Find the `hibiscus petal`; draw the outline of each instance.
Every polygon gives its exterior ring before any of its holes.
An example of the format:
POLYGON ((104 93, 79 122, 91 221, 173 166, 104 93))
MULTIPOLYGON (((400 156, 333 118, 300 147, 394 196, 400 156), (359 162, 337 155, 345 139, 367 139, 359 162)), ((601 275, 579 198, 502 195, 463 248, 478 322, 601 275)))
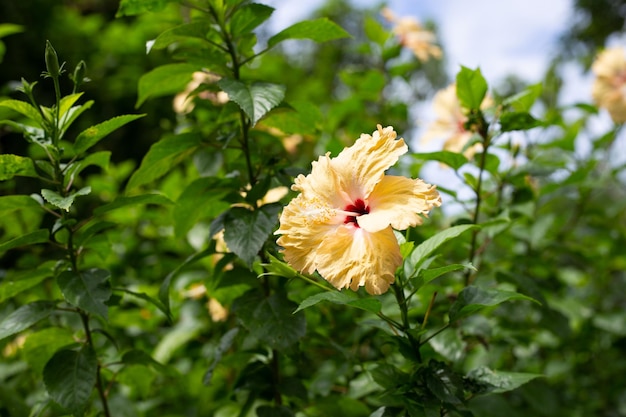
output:
POLYGON ((355 291, 361 286, 365 286, 366 291, 371 294, 376 295, 386 292, 395 279, 395 271, 402 262, 398 243, 391 227, 373 234, 352 225, 342 225, 326 236, 317 251, 316 262, 318 272, 329 282, 338 289, 349 287, 355 291))
POLYGON ((426 215, 433 207, 441 205, 441 198, 435 187, 419 179, 412 179, 396 176, 385 176, 370 195, 368 202, 370 213, 356 218, 359 226, 369 232, 373 233, 384 229, 390 226, 398 230, 403 230, 409 227, 422 224, 423 220, 420 215, 426 215))
POLYGON ((383 129, 379 124, 378 129, 371 135, 364 134, 350 147, 345 149, 335 158, 331 159, 331 165, 337 173, 341 181, 340 188, 348 194, 352 201, 367 198, 377 184, 382 178, 386 170, 397 162, 398 158, 403 154, 407 152, 408 148, 403 139, 396 140, 396 133, 391 126, 383 129))

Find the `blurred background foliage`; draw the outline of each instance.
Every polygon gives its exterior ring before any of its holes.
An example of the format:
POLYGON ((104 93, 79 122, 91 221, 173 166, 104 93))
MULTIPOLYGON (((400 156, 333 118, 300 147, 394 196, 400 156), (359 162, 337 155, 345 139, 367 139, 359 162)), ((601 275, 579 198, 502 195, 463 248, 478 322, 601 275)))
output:
MULTIPOLYGON (((595 55, 612 36, 623 36, 626 2, 614 0, 574 1, 576 20, 563 36, 561 53, 547 72, 541 97, 545 137, 523 148, 520 163, 493 173, 492 193, 485 201, 486 218, 508 215, 515 223, 502 234, 496 224, 481 243, 480 282, 510 285, 544 304, 510 303, 447 329, 426 346, 426 356, 448 361, 453 369, 465 372, 480 366, 546 375, 513 391, 474 398, 468 407, 478 416, 626 416, 626 236, 626 190, 623 167, 610 164, 610 151, 617 129, 594 138, 586 128, 596 109, 582 106, 574 117, 564 117, 564 104, 558 101, 561 65, 574 60, 587 70, 595 55), (582 157, 575 145, 582 134, 590 139, 590 150, 582 157)), ((119 196, 150 147, 166 135, 193 126, 204 135, 211 135, 210 112, 199 108, 184 117, 174 111, 171 96, 151 98, 136 109, 138 80, 144 73, 172 61, 166 49, 146 52, 146 42, 186 19, 176 3, 154 13, 117 17, 118 0, 22 0, 0 2, 0 23, 20 26, 1 38, 0 96, 16 98, 20 79, 38 80, 42 71, 45 40, 50 40, 70 69, 84 59, 91 82, 85 84, 85 95, 96 103, 72 128, 78 131, 119 114, 146 113, 144 117, 120 129, 96 147, 113 152, 109 170, 86 170, 85 183, 97 191, 80 209, 86 212, 119 196)), ((139 358, 113 376, 122 388, 111 391, 111 406, 122 416, 241 416, 257 400, 273 396, 268 382, 274 358, 249 336, 235 335, 242 348, 227 355, 220 346, 235 320, 230 314, 221 319, 214 299, 228 307, 248 289, 257 276, 228 255, 203 258, 196 267, 185 269, 173 283, 172 302, 175 319, 172 325, 156 306, 127 294, 113 307, 108 335, 99 335, 104 357, 117 358, 120 353, 105 339, 114 338, 119 346, 147 352, 159 363, 139 358), (204 386, 207 368, 212 370, 212 382, 204 386)), ((410 108, 452 81, 442 61, 399 60, 392 70, 379 72, 382 50, 367 39, 363 23, 368 17, 379 20, 379 7, 367 10, 345 1, 328 1, 314 15, 328 17, 352 34, 352 38, 326 43, 286 42, 268 53, 242 75, 286 85, 286 101, 309 117, 290 131, 278 112, 268 118, 266 129, 281 126, 283 135, 300 134, 297 152, 284 151, 282 161, 268 161, 292 173, 305 172, 316 155, 340 150, 376 124, 393 125, 400 134, 411 131, 410 108)), ((363 371, 392 352, 393 339, 378 332, 367 314, 340 306, 328 305, 304 310, 307 324, 306 348, 288 350, 281 358, 283 391, 292 406, 310 416, 367 416, 378 403, 364 400, 374 389, 363 371)), ((162 281, 199 247, 192 220, 172 239, 173 208, 149 205, 111 212, 107 219, 120 226, 93 242, 85 263, 109 265, 115 286, 155 295, 162 281)), ((31 333, 27 339, 0 340, 0 416, 64 415, 47 400, 42 383, 34 378, 57 347, 72 343, 69 318, 58 315, 56 325, 31 333), (46 411, 31 412, 32 405, 46 411)), ((153 187, 174 201, 207 160, 206 154, 177 165, 153 187)), ((431 322, 440 324, 460 287, 459 276, 451 275, 419 294, 421 308, 427 305, 436 290, 441 298, 431 313, 431 322)), ((49 247, 8 251, 0 260, 0 278, 15 270, 35 269, 51 257, 49 247)), ((411 231, 418 242, 446 224, 467 222, 467 214, 448 216, 436 210, 427 226, 411 231)), ((16 134, 0 127, 0 153, 37 154, 16 134)), ((28 194, 39 191, 33 179, 20 177, 0 183, 0 194, 28 194)), ((528 86, 513 75, 492 93, 504 98, 528 86)), ((288 288, 293 302, 299 302, 317 291, 298 280, 288 288)), ((51 287, 37 286, 19 302, 50 296, 51 287)), ((460 242, 445 257, 462 263, 468 242, 460 242)), ((50 83, 39 82, 37 95, 43 101, 54 96, 50 83)), ((3 224, 3 237, 24 232, 17 225, 3 224)), ((3 299, 0 316, 7 316, 16 306, 3 299)), ((207 207, 206 218, 215 217, 225 207, 207 207)), ((260 45, 271 36, 262 27, 258 34, 260 45)), ((406 169, 416 175, 423 166, 417 161, 406 169)), ((512 154, 513 144, 504 142, 496 144, 512 154)), ((0 108, 0 120, 8 117, 10 111, 0 108)), ((37 213, 26 223, 37 223, 37 213)), ((423 310, 412 314, 422 320, 423 310)), ((428 24, 436 32, 436 21, 428 24)))

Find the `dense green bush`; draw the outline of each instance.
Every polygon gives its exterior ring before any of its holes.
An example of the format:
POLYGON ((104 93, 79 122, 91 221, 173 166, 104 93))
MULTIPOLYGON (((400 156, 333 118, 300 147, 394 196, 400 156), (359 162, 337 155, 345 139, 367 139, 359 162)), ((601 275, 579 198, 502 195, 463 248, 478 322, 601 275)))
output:
POLYGON ((40 2, 51 29, 34 68, 11 51, 19 38, 43 30, 24 20, 0 27, 6 51, 0 68, 3 80, 23 80, 2 87, 0 127, 0 416, 503 416, 626 416, 624 374, 626 250, 626 191, 623 159, 616 158, 626 104, 616 84, 626 72, 626 60, 621 50, 607 50, 595 63, 594 103, 553 104, 553 70, 543 85, 491 88, 478 69, 461 67, 452 85, 445 76, 433 25, 425 27, 381 11, 356 11, 343 1, 324 8, 319 16, 271 34, 262 26, 274 9, 244 0, 123 0, 94 12, 86 3, 53 7, 40 2), (440 151, 423 153, 412 134, 411 107, 434 93, 437 119, 425 135, 444 141, 440 151), (599 134, 591 127, 607 109, 615 124, 599 134), (427 166, 435 189, 419 179, 427 166), (410 152, 388 125, 406 139, 410 152), (460 179, 461 187, 450 186, 449 178, 460 179))

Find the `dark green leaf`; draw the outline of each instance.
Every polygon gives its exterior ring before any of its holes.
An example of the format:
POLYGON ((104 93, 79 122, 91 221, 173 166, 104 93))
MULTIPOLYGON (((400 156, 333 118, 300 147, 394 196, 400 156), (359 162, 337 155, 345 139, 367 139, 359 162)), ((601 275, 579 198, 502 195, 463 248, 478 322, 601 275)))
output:
POLYGON ((53 400, 73 414, 76 415, 82 415, 91 395, 92 390, 96 382, 97 364, 97 358, 93 350, 89 346, 85 346, 78 351, 70 350, 60 350, 49 360, 44 369, 43 377, 47 392, 53 400))
POLYGON ((458 225, 460 226, 455 226, 438 233, 425 241, 415 248, 407 260, 405 260, 404 267, 405 273, 407 277, 411 277, 425 260, 429 256, 441 246, 448 241, 455 238, 466 231, 479 228, 475 225, 458 225))
POLYGON ((36 301, 22 306, 4 318, 0 324, 0 340, 20 332, 26 329, 41 320, 49 316, 55 307, 55 303, 46 301, 36 301))
POLYGON ((143 365, 151 367, 162 374, 171 376, 176 374, 171 368, 167 366, 162 364, 154 359, 149 354, 144 351, 140 350, 132 350, 124 353, 122 357, 122 362, 127 365, 143 365))
POLYGON ((159 178, 169 172, 172 168, 195 152, 202 140, 201 136, 195 133, 184 133, 184 134, 168 136, 160 140, 151 146, 149 151, 144 157, 139 168, 134 172, 129 181, 126 190, 131 190, 141 185, 149 183, 159 178))
POLYGON ((109 279, 111 274, 106 270, 97 268, 93 268, 88 270, 79 272, 67 271, 61 272, 57 278, 58 285, 67 302, 88 312, 99 316, 107 320, 108 308, 105 302, 111 297, 111 289, 109 279))
POLYGON ((46 229, 39 229, 39 230, 32 232, 23 235, 2 243, 0 243, 0 253, 1 253, 13 248, 23 246, 39 243, 43 243, 48 241, 49 235, 49 231, 46 229))
POLYGON ((124 125, 130 122, 145 116, 145 114, 139 114, 135 115, 124 115, 118 116, 96 125, 90 127, 80 133, 75 140, 74 149, 75 153, 78 155, 82 153, 97 143, 112 132, 118 129, 124 125))
POLYGON ((430 269, 420 270, 416 278, 412 280, 414 288, 417 289, 439 277, 450 272, 461 270, 468 268, 468 267, 473 269, 473 267, 460 264, 451 264, 446 266, 437 268, 430 269))
POLYGON ((282 207, 280 204, 268 204, 256 210, 251 210, 241 207, 235 207, 229 210, 224 221, 224 238, 229 249, 238 256, 249 266, 251 266, 255 258, 263 246, 278 221, 278 214, 282 207))
POLYGON ((411 155, 419 160, 430 161, 438 161, 443 163, 449 166, 455 170, 457 170, 467 163, 468 159, 464 155, 460 153, 448 151, 436 151, 438 152, 424 153, 416 153, 411 155))
POLYGON ((38 373, 42 373, 45 365, 57 350, 71 345, 76 342, 73 337, 73 332, 68 329, 59 327, 49 327, 34 333, 29 333, 24 344, 23 351, 25 359, 33 370, 38 373))
POLYGON ((239 328, 236 327, 231 329, 222 336, 220 340, 219 344, 215 351, 211 364, 207 370, 203 378, 203 385, 209 385, 211 381, 215 368, 220 361, 224 353, 230 349, 233 343, 235 338, 239 331, 239 328))
POLYGON ((455 321, 473 314, 485 308, 498 305, 506 301, 521 300, 533 301, 539 304, 539 302, 532 298, 516 292, 493 289, 484 289, 474 286, 468 286, 461 291, 457 299, 450 309, 450 322, 455 321))
POLYGON ((2 154, 0 157, 0 181, 11 179, 15 176, 20 176, 37 177, 37 173, 34 166, 32 159, 27 157, 22 157, 17 155, 7 154, 2 154))
POLYGON ((73 193, 66 197, 63 197, 56 192, 51 190, 46 189, 42 189, 41 192, 42 197, 51 204, 55 206, 64 210, 69 211, 74 202, 75 198, 79 196, 83 196, 87 195, 91 193, 91 187, 87 186, 73 193))
POLYGON ((274 8, 261 4, 255 3, 251 3, 239 8, 233 16, 230 23, 231 25, 231 33, 233 36, 237 36, 248 33, 253 30, 258 26, 269 18, 273 12, 274 8))
POLYGON ((375 314, 381 311, 382 306, 380 301, 374 297, 361 298, 355 293, 346 291, 342 292, 333 290, 325 292, 319 293, 309 297, 302 301, 296 310, 296 312, 312 306, 320 302, 325 301, 341 305, 347 305, 356 308, 371 312, 375 314))
POLYGON ((86 168, 90 166, 98 166, 104 170, 108 169, 111 153, 110 151, 101 151, 97 152, 91 153, 84 158, 73 163, 71 165, 67 170, 65 177, 65 184, 69 184, 71 182, 86 168))
POLYGON ((118 198, 112 202, 99 207, 94 210, 94 215, 99 215, 121 208, 133 205, 146 204, 169 205, 174 203, 166 197, 160 194, 140 194, 142 195, 130 196, 128 197, 124 196, 118 198))
POLYGON ((314 20, 309 20, 297 23, 285 29, 273 36, 268 41, 268 47, 270 48, 287 39, 310 39, 316 42, 324 42, 342 38, 351 37, 349 33, 333 22, 325 18, 319 18, 314 20))
POLYGON ((487 83, 481 73, 480 69, 472 70, 466 67, 462 66, 456 77, 456 88, 457 96, 463 108, 474 110, 479 110, 488 88, 487 83))
POLYGON ((501 130, 504 132, 518 130, 529 130, 537 126, 541 126, 541 122, 533 117, 530 113, 524 112, 506 112, 501 115, 500 120, 501 130))
POLYGON ((206 40, 208 34, 212 29, 210 23, 204 20, 203 20, 177 26, 164 31, 157 37, 152 45, 152 48, 157 49, 162 49, 167 47, 173 43, 191 39, 197 39, 206 40))
POLYGON ((132 291, 127 289, 121 288, 116 288, 115 291, 121 291, 128 294, 133 296, 144 300, 150 303, 156 307, 162 312, 171 320, 171 315, 170 317, 169 311, 166 306, 164 306, 162 302, 144 293, 140 293, 132 291))
POLYGON ((192 79, 193 73, 200 70, 198 66, 186 63, 179 63, 175 64, 169 64, 158 67, 140 77, 138 87, 138 97, 135 107, 136 109, 148 98, 174 94, 183 91, 187 85, 192 79))
POLYGON ((285 87, 277 84, 263 83, 254 83, 249 85, 237 80, 227 78, 223 78, 218 81, 219 87, 228 94, 230 99, 238 104, 240 108, 244 111, 251 121, 253 126, 266 114, 273 108, 280 104, 284 97, 285 87))
POLYGON ((521 386, 534 379, 542 376, 541 374, 527 373, 509 372, 495 371, 485 367, 480 367, 468 373, 467 378, 475 382, 488 385, 485 392, 494 393, 501 393, 513 390, 521 386))
POLYGON ((283 295, 276 293, 266 298, 258 290, 251 290, 233 302, 232 309, 242 324, 253 336, 269 345, 272 349, 284 350, 299 340, 306 332, 306 321, 303 312, 293 313, 297 306, 283 295))
POLYGON ((276 406, 262 405, 256 409, 256 413, 257 417, 294 417, 295 415, 292 410, 285 406, 280 405, 276 406))
POLYGON ((231 180, 212 177, 204 177, 194 181, 182 192, 177 201, 174 210, 174 228, 176 236, 182 236, 186 233, 201 219, 212 219, 229 208, 230 204, 222 200, 229 194, 235 192, 237 188, 236 184, 231 180))
POLYGON ((150 12, 154 12, 162 10, 167 4, 174 0, 121 0, 118 10, 115 17, 130 16, 150 12))

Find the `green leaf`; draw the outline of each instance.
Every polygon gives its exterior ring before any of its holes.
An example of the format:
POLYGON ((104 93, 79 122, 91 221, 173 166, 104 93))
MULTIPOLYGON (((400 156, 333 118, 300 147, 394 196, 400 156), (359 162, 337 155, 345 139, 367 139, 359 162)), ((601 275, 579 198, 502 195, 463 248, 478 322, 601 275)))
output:
POLYGON ((168 136, 153 144, 148 152, 143 159, 139 168, 133 174, 130 179, 126 188, 127 192, 141 185, 149 183, 159 178, 169 172, 173 167, 187 158, 200 146, 202 139, 200 135, 196 133, 185 133, 178 135, 168 136))
POLYGON ((122 362, 127 365, 143 365, 151 367, 157 371, 165 375, 174 375, 177 373, 169 367, 160 363, 153 358, 147 353, 141 350, 132 350, 124 353, 122 357, 122 362))
POLYGON ((274 8, 262 4, 254 3, 247 4, 237 10, 230 21, 231 29, 231 33, 233 36, 237 36, 251 32, 253 30, 270 17, 274 11, 274 8))
POLYGON ((68 111, 66 116, 61 119, 61 128, 60 126, 61 133, 64 133, 67 129, 82 113, 91 108, 94 103, 92 99, 83 104, 78 106, 71 107, 68 111))
POLYGON ((16 176, 21 176, 36 177, 38 176, 31 158, 18 156, 19 155, 3 154, 0 157, 0 181, 8 180, 16 176))
POLYGON ((473 314, 485 308, 498 305, 506 301, 519 300, 525 300, 535 302, 541 304, 537 300, 519 293, 511 291, 507 291, 496 289, 485 289, 474 286, 468 286, 461 291, 457 299, 450 308, 449 316, 451 322, 455 321, 473 314))
POLYGON ((422 153, 416 153, 411 155, 418 160, 431 161, 438 161, 443 163, 449 166, 455 170, 459 169, 469 161, 463 154, 455 152, 447 151, 436 151, 438 152, 422 153))
POLYGON ((8 23, 4 23, 0 24, 0 38, 2 38, 10 35, 19 33, 24 32, 24 27, 20 25, 8 23))
POLYGON ((266 298, 258 290, 251 290, 233 302, 232 309, 243 326, 256 338, 266 343, 273 349, 283 350, 295 343, 306 334, 306 321, 303 313, 293 313, 297 306, 281 294, 275 293, 266 298))
POLYGON ((138 97, 135 108, 138 108, 147 99, 153 97, 157 97, 174 94, 183 91, 187 85, 193 78, 193 73, 200 70, 198 66, 186 63, 179 63, 175 64, 169 64, 158 67, 140 77, 138 85, 138 97))
POLYGON ((82 415, 91 395, 97 376, 97 358, 92 348, 86 345, 78 351, 64 349, 55 353, 45 366, 43 374, 44 383, 48 393, 53 400, 74 415, 82 415))
POLYGON ((480 367, 469 372, 467 378, 472 381, 487 385, 486 390, 482 393, 501 393, 513 390, 536 378, 544 376, 540 374, 529 373, 507 372, 491 370, 487 367, 480 367))
POLYGON ((59 327, 49 327, 37 332, 28 334, 23 347, 23 351, 25 359, 33 370, 37 373, 41 374, 46 364, 57 350, 75 343, 73 336, 73 332, 68 329, 59 327))
POLYGON ((272 48, 279 43, 287 39, 309 39, 319 43, 342 38, 351 37, 349 33, 333 22, 326 18, 317 18, 319 19, 309 20, 297 23, 285 29, 273 36, 268 41, 268 48, 272 48))
POLYGON ((529 130, 535 127, 541 126, 541 122, 533 117, 530 113, 526 112, 506 112, 501 115, 500 119, 501 131, 503 132, 519 130, 529 130))
POLYGON ((366 16, 364 20, 364 30, 365 34, 369 40, 383 47, 386 42, 390 36, 390 32, 386 30, 378 21, 370 16, 366 16))
POLYGON ((263 83, 254 83, 249 85, 237 80, 226 78, 222 78, 218 82, 219 87, 228 94, 230 99, 238 104, 240 108, 244 111, 251 121, 253 126, 266 114, 273 108, 280 104, 284 97, 285 87, 277 84, 263 83))
POLYGON ((39 243, 43 243, 48 241, 49 237, 49 231, 46 229, 41 229, 34 231, 7 241, 0 244, 0 254, 10 249, 17 247, 29 245, 39 243))
POLYGON ((503 102, 504 105, 507 105, 512 107, 514 111, 519 112, 529 112, 536 100, 541 94, 543 89, 542 83, 537 83, 529 86, 521 92, 505 99, 503 102))
POLYGON ((6 276, 0 283, 0 303, 5 301, 24 291, 37 285, 47 278, 53 275, 53 269, 48 265, 44 264, 36 269, 31 269, 24 271, 17 271, 13 270, 8 272, 6 276))
POLYGON ((405 260, 404 267, 405 273, 407 277, 411 277, 428 257, 442 245, 448 241, 455 238, 466 231, 479 228, 477 225, 457 225, 459 226, 454 226, 440 232, 423 242, 413 250, 409 258, 405 260))
POLYGON ((119 197, 112 202, 99 207, 94 210, 94 215, 101 215, 108 212, 133 205, 146 204, 169 205, 174 203, 166 197, 160 194, 152 194, 145 194, 133 196, 125 196, 119 197))
POLYGON ((105 303, 111 296, 111 289, 109 279, 111 274, 107 270, 96 268, 92 268, 85 271, 74 272, 74 271, 62 271, 57 278, 57 282, 67 302, 84 310, 90 313, 98 315, 106 320, 108 315, 108 308, 105 303))
POLYGON ((462 66, 456 77, 456 88, 457 96, 463 108, 474 110, 479 110, 488 88, 487 83, 481 73, 480 69, 472 70, 466 67, 462 66))
POLYGON ((155 39, 151 48, 156 49, 163 49, 176 42, 192 39, 196 39, 207 40, 207 36, 212 29, 210 22, 203 20, 177 26, 164 31, 155 39))
POLYGON ((235 338, 239 331, 239 327, 236 327, 231 329, 222 336, 220 340, 219 344, 215 350, 211 364, 205 373, 203 379, 203 385, 209 385, 211 381, 215 368, 220 361, 224 353, 230 349, 233 343, 235 338))
POLYGON ((112 132, 124 125, 130 122, 145 116, 145 114, 138 114, 136 115, 124 115, 118 116, 96 125, 90 127, 80 133, 77 137, 74 146, 74 150, 77 155, 82 153, 98 142, 112 132))
POLYGON ((82 92, 78 93, 72 94, 62 97, 59 104, 59 113, 60 123, 63 123, 64 119, 66 119, 66 113, 71 109, 73 105, 83 94, 82 92))
POLYGON ((118 10, 115 17, 130 16, 150 12, 154 12, 162 10, 168 3, 174 0, 121 0, 118 10))
POLYGON ((263 405, 256 408, 255 412, 256 412, 257 417, 294 417, 295 415, 293 411, 289 408, 285 406, 281 405, 272 406, 268 405, 263 405))
POLYGON ((168 319, 171 319, 170 313, 166 307, 162 302, 144 293, 140 293, 132 291, 127 289, 121 288, 117 288, 114 290, 123 292, 133 296, 144 300, 150 303, 156 307, 168 317, 168 319))
POLYGON ((73 204, 76 197, 81 196, 87 195, 91 193, 91 187, 87 186, 73 193, 66 197, 60 196, 57 192, 50 190, 46 189, 42 189, 41 192, 42 197, 51 204, 68 212, 73 204))
POLYGON ((182 193, 177 200, 173 215, 175 232, 176 236, 182 236, 186 233, 201 219, 214 218, 229 208, 230 204, 222 200, 229 194, 235 192, 237 188, 235 183, 231 180, 212 177, 205 177, 193 181, 182 193))
POLYGON ((267 255, 271 263, 262 265, 267 272, 260 275, 261 276, 277 276, 290 279, 299 276, 299 273, 288 264, 278 259, 270 254, 267 255))
POLYGON ((282 207, 280 204, 271 204, 262 206, 259 210, 251 210, 241 207, 235 207, 229 210, 224 220, 224 239, 229 249, 238 256, 249 266, 251 265, 278 221, 278 214, 282 207))
POLYGON ((104 170, 108 169, 111 153, 110 151, 101 151, 99 152, 91 153, 87 155, 84 159, 76 161, 69 166, 65 174, 64 179, 66 185, 70 183, 86 168, 90 166, 98 166, 104 170))
POLYGON ((430 269, 420 270, 416 278, 412 280, 413 285, 414 289, 418 289, 434 280, 439 277, 450 272, 461 270, 468 268, 475 269, 471 265, 455 264, 451 264, 446 266, 437 268, 430 269))
POLYGON ((0 322, 0 340, 20 332, 26 329, 41 320, 49 316, 55 307, 55 303, 47 301, 37 301, 24 305, 11 313, 0 322))
POLYGON ((381 303, 378 299, 371 297, 365 298, 361 298, 355 293, 346 291, 344 292, 334 291, 334 290, 316 294, 307 298, 301 302, 295 312, 305 309, 323 301, 327 301, 335 304, 346 305, 376 314, 380 312, 382 307, 381 303))
POLYGON ((43 118, 41 114, 34 106, 29 103, 23 101, 10 99, 5 99, 7 100, 0 101, 0 106, 6 107, 19 113, 25 116, 31 120, 37 123, 40 127, 44 127, 45 123, 43 118))

